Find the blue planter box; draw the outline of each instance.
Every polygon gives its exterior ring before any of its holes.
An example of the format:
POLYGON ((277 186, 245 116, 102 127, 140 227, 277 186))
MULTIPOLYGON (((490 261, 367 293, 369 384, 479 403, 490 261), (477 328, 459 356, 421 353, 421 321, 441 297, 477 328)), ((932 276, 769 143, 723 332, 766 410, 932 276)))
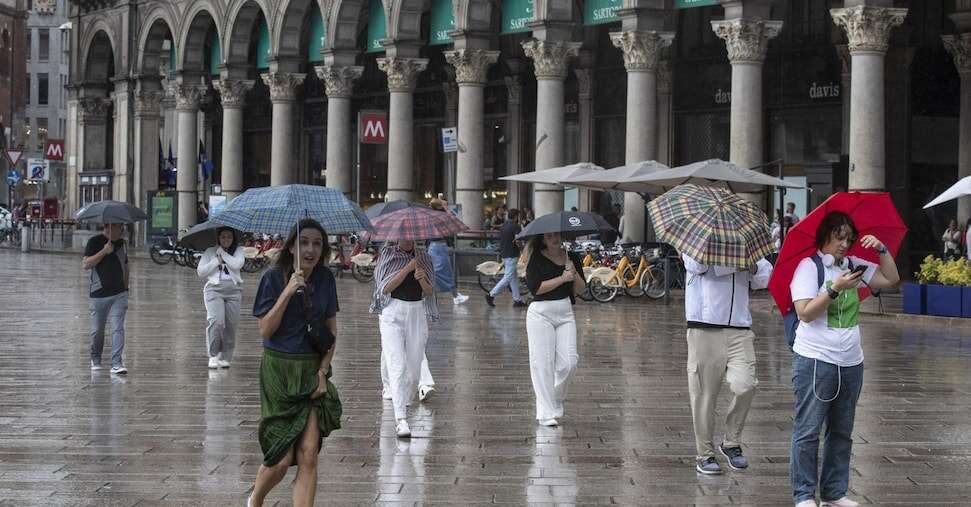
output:
POLYGON ((966 318, 971 317, 971 287, 962 287, 962 317, 966 318))
MULTIPOLYGON (((903 301, 903 309, 904 313, 909 314, 922 315, 927 313, 927 286, 914 283, 904 283, 902 287, 903 301)), ((968 303, 971 304, 971 298, 968 298, 968 303)))
POLYGON ((931 315, 954 317, 961 317, 962 313, 962 287, 958 286, 932 285, 927 285, 926 293, 927 305, 927 313, 931 315))

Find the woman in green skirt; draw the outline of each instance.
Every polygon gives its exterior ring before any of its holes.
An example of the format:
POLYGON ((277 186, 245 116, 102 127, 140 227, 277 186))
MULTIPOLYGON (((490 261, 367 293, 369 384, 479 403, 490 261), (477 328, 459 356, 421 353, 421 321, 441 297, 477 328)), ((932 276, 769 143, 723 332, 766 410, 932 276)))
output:
POLYGON ((307 218, 298 224, 299 234, 292 233, 281 250, 275 266, 263 275, 254 303, 253 315, 257 317, 264 348, 260 369, 261 413, 259 440, 264 458, 247 505, 259 507, 274 486, 282 480, 290 466, 298 466, 293 491, 293 505, 310 507, 314 502, 317 480, 317 457, 324 437, 340 426, 341 407, 336 388, 329 382, 338 307, 335 278, 325 264, 330 257, 328 236, 321 225, 307 218))

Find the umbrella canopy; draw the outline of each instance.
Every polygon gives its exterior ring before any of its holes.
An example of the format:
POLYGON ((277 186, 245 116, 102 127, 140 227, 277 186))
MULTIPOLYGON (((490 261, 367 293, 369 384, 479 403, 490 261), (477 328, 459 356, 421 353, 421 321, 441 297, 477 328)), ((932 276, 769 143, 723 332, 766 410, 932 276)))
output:
POLYGON ((945 202, 965 196, 971 195, 971 176, 968 176, 961 179, 930 202, 924 206, 924 210, 945 202))
POLYGON ((665 189, 659 186, 648 183, 634 182, 638 178, 645 177, 670 168, 665 165, 655 161, 644 161, 613 168, 608 170, 592 172, 566 179, 560 182, 563 186, 572 186, 605 190, 613 190, 656 195, 664 193, 665 189))
MULTIPOLYGON (((228 226, 227 226, 211 220, 198 224, 189 229, 186 233, 180 240, 180 244, 189 248, 196 250, 205 250, 218 244, 218 231, 223 228, 227 228, 228 226)), ((237 240, 239 240, 239 232, 234 229, 232 230, 237 240)))
POLYGON ((309 217, 319 222, 329 234, 353 233, 371 228, 370 221, 358 205, 348 199, 338 190, 326 187, 294 184, 282 186, 253 188, 234 198, 212 221, 245 232, 287 235, 292 231, 299 220, 309 217))
POLYGON ((372 205, 365 212, 367 217, 372 220, 382 215, 410 207, 425 207, 424 205, 404 200, 394 200, 396 201, 384 202, 372 205))
MULTIPOLYGON (((866 235, 873 235, 885 244, 893 256, 897 254, 907 229, 893 204, 889 193, 865 192, 841 192, 833 195, 796 224, 789 232, 783 244, 770 279, 768 289, 773 296, 780 311, 784 315, 790 311, 792 304, 790 286, 796 268, 803 259, 812 255, 818 250, 815 240, 818 227, 828 214, 835 211, 842 211, 851 217, 861 238, 866 235)), ((879 256, 876 251, 861 248, 858 241, 850 250, 848 254, 879 264, 879 256)), ((860 300, 870 294, 866 287, 860 289, 860 300)))
POLYGON ((564 211, 551 213, 537 218, 521 231, 517 238, 540 235, 547 233, 558 232, 565 238, 570 239, 580 236, 614 230, 615 229, 599 215, 587 212, 578 212, 564 211))
POLYGON ((709 187, 688 184, 679 186, 648 203, 648 210, 659 240, 673 245, 676 249, 703 264, 746 269, 772 252, 772 244, 767 217, 759 206, 723 188, 709 187))
POLYGON ((77 212, 75 217, 78 221, 105 224, 127 224, 148 219, 148 215, 140 209, 128 203, 111 200, 106 200, 90 204, 82 208, 77 212))
POLYGON ((501 180, 540 184, 561 185, 561 181, 571 178, 605 170, 604 168, 590 163, 584 162, 576 164, 560 167, 547 169, 507 176, 499 178, 501 180))
POLYGON ((646 176, 633 179, 630 183, 650 184, 670 189, 683 184, 690 183, 702 186, 715 186, 724 187, 734 192, 758 192, 769 186, 792 188, 804 188, 803 186, 748 169, 741 168, 732 163, 717 159, 711 159, 657 172, 646 176))
POLYGON ((378 216, 373 221, 374 232, 370 234, 370 239, 377 241, 402 240, 421 240, 447 237, 469 229, 466 225, 453 214, 421 206, 410 206, 378 216))

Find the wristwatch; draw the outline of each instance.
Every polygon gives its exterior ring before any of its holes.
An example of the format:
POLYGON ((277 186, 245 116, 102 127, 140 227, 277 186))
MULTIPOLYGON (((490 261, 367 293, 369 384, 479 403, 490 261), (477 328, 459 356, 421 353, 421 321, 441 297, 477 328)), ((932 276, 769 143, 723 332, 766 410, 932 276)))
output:
POLYGON ((877 250, 880 255, 882 255, 888 253, 888 249, 884 244, 882 247, 877 250))
POLYGON ((826 289, 828 294, 831 299, 835 300, 839 297, 840 293, 841 292, 837 291, 831 287, 827 287, 826 289))

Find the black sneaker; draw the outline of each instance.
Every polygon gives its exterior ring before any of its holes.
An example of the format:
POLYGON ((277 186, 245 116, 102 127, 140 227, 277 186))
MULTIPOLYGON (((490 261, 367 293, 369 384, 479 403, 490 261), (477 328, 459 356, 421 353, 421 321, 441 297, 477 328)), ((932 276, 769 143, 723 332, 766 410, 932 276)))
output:
POLYGON ((719 450, 728 460, 729 467, 735 470, 742 470, 748 468, 749 464, 747 459, 743 455, 741 447, 726 447, 722 444, 719 445, 719 450))
POLYGON ((717 475, 722 473, 720 465, 714 457, 708 457, 704 458, 698 458, 696 461, 696 469, 698 473, 709 475, 717 475))
POLYGON ((494 298, 494 297, 489 294, 486 294, 485 297, 487 304, 492 307, 495 307, 494 298))
POLYGON ((518 301, 514 301, 513 306, 514 307, 526 307, 527 305, 524 301, 520 300, 518 301))

